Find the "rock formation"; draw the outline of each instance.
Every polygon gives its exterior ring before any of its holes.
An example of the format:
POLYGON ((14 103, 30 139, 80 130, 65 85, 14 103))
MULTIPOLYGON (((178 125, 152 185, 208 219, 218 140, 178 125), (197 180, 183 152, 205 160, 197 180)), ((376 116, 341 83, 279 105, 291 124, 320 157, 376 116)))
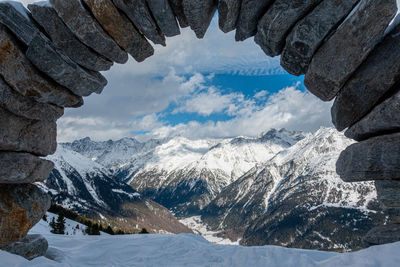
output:
POLYGON ((125 63, 130 53, 139 63, 154 54, 151 43, 165 45, 165 37, 179 35, 181 27, 190 27, 200 39, 204 37, 217 8, 219 8, 219 26, 224 33, 236 29, 236 40, 241 41, 254 36, 256 42, 270 57, 282 54, 281 65, 291 73, 298 75, 306 73, 305 84, 310 91, 324 101, 336 98, 332 111, 333 122, 340 131, 348 127, 346 135, 361 142, 352 145, 343 152, 337 164, 337 171, 345 181, 376 180, 378 194, 392 215, 390 224, 371 231, 365 239, 366 244, 377 244, 400 240, 399 182, 400 176, 400 113, 399 96, 400 64, 399 27, 389 26, 397 12, 396 0, 197 0, 51 0, 29 5, 29 12, 20 2, 0 1, 0 217, 0 247, 31 258, 44 253, 47 244, 39 237, 26 237, 27 231, 43 216, 50 199, 31 183, 46 179, 52 167, 51 163, 38 157, 54 153, 56 144, 56 120, 63 115, 64 107, 78 107, 84 104, 82 97, 95 93, 101 93, 107 82, 99 72, 109 69, 113 63, 125 63))

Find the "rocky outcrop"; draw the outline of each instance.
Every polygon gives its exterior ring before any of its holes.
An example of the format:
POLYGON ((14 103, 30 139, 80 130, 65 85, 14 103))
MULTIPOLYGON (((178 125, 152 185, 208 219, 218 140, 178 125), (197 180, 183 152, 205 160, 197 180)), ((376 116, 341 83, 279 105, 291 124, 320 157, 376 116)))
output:
POLYGON ((12 243, 20 240, 24 238, 29 230, 41 219, 50 206, 50 196, 44 192, 35 185, 31 184, 11 185, 0 185, 0 248, 3 248, 12 243))
POLYGON ((376 245, 381 245, 383 244, 396 242, 400 241, 400 224, 387 224, 389 225, 385 225, 377 227, 373 229, 369 232, 367 234, 364 238, 363 240, 366 244, 367 246, 376 245))
POLYGON ((213 0, 201 0, 203 1, 195 0, 182 0, 183 5, 184 13, 188 21, 189 26, 195 33, 198 38, 203 38, 210 24, 217 7, 217 1, 213 0))
POLYGON ((379 181, 375 181, 375 187, 376 185, 378 199, 387 207, 400 207, 400 181, 395 181, 381 180, 379 181))
POLYGON ((219 27, 222 31, 226 33, 232 31, 236 29, 237 23, 239 17, 242 0, 219 0, 218 3, 219 26, 219 27))
POLYGON ((40 235, 34 234, 36 235, 28 235, 24 238, 23 239, 8 245, 5 247, 3 249, 11 253, 19 255, 29 260, 31 260, 35 258, 40 256, 44 256, 46 254, 48 247, 48 243, 46 239, 40 235))
POLYGON ((180 34, 180 30, 172 10, 168 0, 147 0, 147 3, 151 12, 153 15, 157 24, 162 32, 163 32, 165 36, 170 37, 175 36, 180 34))

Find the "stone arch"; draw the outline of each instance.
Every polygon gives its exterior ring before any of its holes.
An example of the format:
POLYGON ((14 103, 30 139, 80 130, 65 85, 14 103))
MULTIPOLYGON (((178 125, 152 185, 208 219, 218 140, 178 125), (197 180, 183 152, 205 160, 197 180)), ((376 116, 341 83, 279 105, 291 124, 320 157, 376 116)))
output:
MULTIPOLYGON (((400 26, 391 23, 397 12, 396 0, 134 0, 52 0, 29 5, 27 11, 20 3, 7 1, 0 4, 0 185, 0 249, 25 237, 28 231, 42 216, 47 209, 50 199, 31 183, 44 180, 53 168, 53 164, 39 157, 54 153, 56 148, 56 120, 63 115, 64 108, 83 106, 83 97, 95 93, 101 93, 108 81, 98 72, 107 70, 115 63, 126 63, 129 53, 138 63, 153 55, 154 50, 149 40, 156 44, 165 45, 165 38, 180 34, 180 27, 190 27, 198 38, 203 38, 217 9, 220 29, 225 32, 236 30, 236 40, 240 42, 255 35, 255 41, 269 57, 281 55, 281 65, 292 75, 305 75, 305 86, 323 101, 335 100, 332 110, 332 121, 339 131, 347 128, 346 135, 358 141, 343 152, 337 164, 337 171, 345 181, 377 180, 378 197, 398 218, 400 201, 398 196, 400 175, 400 95, 399 91, 400 71, 400 26)), ((399 229, 388 225, 373 230, 365 240, 371 244, 388 242, 398 240, 399 229)))

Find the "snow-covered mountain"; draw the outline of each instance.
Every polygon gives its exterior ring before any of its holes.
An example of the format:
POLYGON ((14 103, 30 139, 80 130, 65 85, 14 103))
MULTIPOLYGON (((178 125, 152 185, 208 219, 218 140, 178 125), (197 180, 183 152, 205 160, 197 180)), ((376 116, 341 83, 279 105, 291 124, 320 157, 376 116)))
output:
POLYGON ((241 244, 248 245, 260 245, 271 244, 295 247, 337 250, 361 247, 361 237, 376 224, 384 219, 384 215, 380 212, 376 200, 376 192, 372 182, 356 183, 344 183, 335 172, 335 165, 340 152, 353 142, 332 128, 322 128, 314 134, 308 136, 291 147, 280 152, 267 162, 256 166, 236 181, 224 189, 202 212, 202 220, 214 230, 224 231, 224 235, 236 240, 242 238, 241 244))
POLYGON ((191 232, 188 228, 178 222, 176 218, 165 208, 151 200, 142 196, 130 186, 114 178, 108 169, 88 158, 76 152, 71 150, 63 145, 59 145, 56 153, 47 158, 55 163, 55 167, 50 176, 41 186, 52 195, 53 202, 60 204, 67 208, 86 216, 99 221, 104 225, 111 225, 128 232, 134 232, 135 230, 145 228, 152 232, 170 232, 174 233, 185 232, 191 232))

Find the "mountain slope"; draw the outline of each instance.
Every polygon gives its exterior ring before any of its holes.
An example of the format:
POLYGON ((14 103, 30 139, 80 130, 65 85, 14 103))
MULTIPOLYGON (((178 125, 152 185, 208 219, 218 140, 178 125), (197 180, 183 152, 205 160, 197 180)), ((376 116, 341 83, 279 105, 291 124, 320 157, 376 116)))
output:
POLYGON ((165 208, 149 199, 143 197, 128 185, 113 178, 110 172, 99 164, 59 144, 56 154, 47 158, 55 163, 55 167, 50 176, 42 185, 52 196, 53 201, 86 216, 99 221, 104 225, 110 224, 128 232, 134 232, 138 229, 145 228, 152 232, 170 232, 174 233, 183 232, 190 232, 190 230, 177 221, 175 217, 165 208))
POLYGON ((335 171, 336 160, 342 150, 353 142, 333 129, 323 128, 313 135, 308 136, 293 146, 280 152, 265 164, 259 164, 226 188, 202 211, 202 220, 214 230, 223 230, 225 235, 235 240, 242 237, 241 244, 246 245, 259 245, 272 244, 293 247, 312 248, 336 250, 361 247, 361 237, 375 224, 384 220, 376 201, 376 195, 373 183, 345 183, 338 176, 335 171))

